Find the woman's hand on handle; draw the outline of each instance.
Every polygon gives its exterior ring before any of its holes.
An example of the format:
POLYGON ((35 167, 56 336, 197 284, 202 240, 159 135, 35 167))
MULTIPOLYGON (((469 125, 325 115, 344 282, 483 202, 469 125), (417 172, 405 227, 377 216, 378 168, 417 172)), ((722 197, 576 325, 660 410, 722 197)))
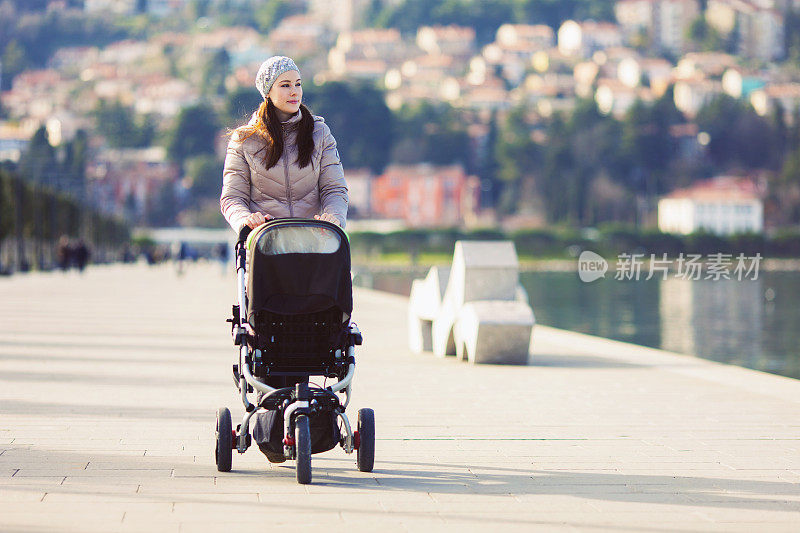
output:
POLYGON ((334 215, 327 213, 321 213, 323 214, 315 215, 314 217, 315 219, 330 222, 335 224, 339 227, 341 225, 339 219, 334 215))
POLYGON ((246 220, 246 225, 253 229, 254 229, 275 217, 268 214, 263 214, 259 212, 255 212, 250 214, 246 220))

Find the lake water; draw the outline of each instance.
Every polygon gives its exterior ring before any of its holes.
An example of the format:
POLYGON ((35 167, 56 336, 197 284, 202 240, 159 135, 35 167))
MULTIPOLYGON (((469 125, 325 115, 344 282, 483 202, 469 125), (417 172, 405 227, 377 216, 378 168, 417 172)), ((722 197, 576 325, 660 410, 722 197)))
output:
MULTIPOLYGON (((756 280, 689 280, 676 278, 621 281, 610 277, 587 283, 581 282, 575 272, 530 272, 521 274, 521 282, 526 289, 538 323, 550 326, 683 353, 800 379, 800 272, 762 272, 756 280)), ((362 267, 356 269, 355 284, 408 295, 412 278, 425 274, 377 272, 362 267)))

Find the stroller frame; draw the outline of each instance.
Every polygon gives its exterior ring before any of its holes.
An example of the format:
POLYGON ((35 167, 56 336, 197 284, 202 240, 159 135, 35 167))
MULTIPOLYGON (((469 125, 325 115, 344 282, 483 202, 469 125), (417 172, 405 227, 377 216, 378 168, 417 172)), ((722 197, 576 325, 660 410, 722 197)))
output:
MULTIPOLYGON (((328 409, 336 413, 336 420, 341 422, 339 444, 348 455, 357 450, 357 464, 360 471, 372 471, 374 459, 374 415, 371 409, 359 409, 358 430, 354 431, 345 410, 350 401, 355 370, 355 346, 362 344, 362 334, 348 316, 346 352, 336 349, 334 357, 338 369, 337 382, 324 388, 303 381, 292 387, 276 388, 266 383, 253 374, 254 360, 261 360, 261 349, 250 347, 248 341, 255 334, 247 318, 247 238, 251 231, 247 225, 240 232, 235 250, 237 281, 237 305, 233 305, 233 317, 227 321, 232 324, 233 343, 239 348, 238 363, 233 365, 234 380, 240 392, 245 412, 239 425, 233 430, 230 421, 230 413, 226 407, 218 410, 215 455, 218 471, 230 471, 232 448, 241 455, 251 446, 250 422, 254 414, 270 410, 283 412, 283 451, 285 458, 297 460, 297 481, 304 484, 311 482, 310 444, 298 442, 300 431, 306 431, 306 441, 310 438, 308 427, 308 417, 317 412, 328 409), (297 419, 305 414, 305 430, 297 428, 297 419), (248 394, 256 392, 257 400, 252 403, 248 394), (344 402, 337 394, 344 394, 344 402)), ((335 225, 317 220, 291 219, 294 223, 334 228, 346 242, 346 235, 335 225)), ((292 375, 319 375, 317 371, 287 374, 292 375)), ((287 375, 281 371, 274 375, 287 375)))

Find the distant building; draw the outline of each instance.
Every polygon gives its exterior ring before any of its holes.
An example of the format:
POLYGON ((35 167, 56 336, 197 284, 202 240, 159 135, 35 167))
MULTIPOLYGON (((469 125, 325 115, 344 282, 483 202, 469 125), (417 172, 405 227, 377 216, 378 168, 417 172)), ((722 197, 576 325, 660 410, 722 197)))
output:
POLYGON ((526 49, 532 53, 539 50, 547 50, 555 46, 555 35, 553 29, 546 25, 504 24, 498 28, 496 36, 496 43, 504 49, 526 49))
POLYGON ((736 31, 738 54, 745 57, 766 60, 772 60, 779 59, 785 56, 784 30, 784 17, 772 2, 759 2, 740 0, 708 0, 705 16, 707 23, 726 37, 736 31))
POLYGON ((782 84, 772 84, 752 92, 749 98, 751 104, 757 113, 762 116, 769 114, 779 106, 783 109, 785 119, 788 123, 792 123, 795 118, 795 111, 800 108, 800 83, 784 83, 782 84))
POLYGON ((686 47, 686 33, 692 22, 700 16, 700 6, 698 0, 664 0, 657 2, 658 7, 655 18, 655 29, 656 45, 661 48, 676 53, 684 51, 686 47))
POLYGON ((400 32, 395 29, 367 29, 350 32, 339 33, 335 46, 328 52, 328 67, 333 76, 339 78, 347 76, 366 79, 378 80, 384 77, 388 69, 395 65, 399 66, 402 62, 409 58, 407 47, 401 38, 400 32))
POLYGON ((319 24, 323 24, 338 33, 351 31, 362 25, 364 17, 370 6, 371 0, 310 0, 307 2, 309 15, 319 24))
POLYGON ((560 27, 558 31, 558 48, 561 53, 568 56, 588 57, 597 51, 612 47, 623 46, 623 35, 619 26, 611 23, 590 21, 578 22, 571 20, 567 20, 560 27))
POLYGON ((674 53, 679 53, 684 50, 686 45, 685 38, 686 32, 690 25, 700 14, 700 6, 698 0, 621 0, 615 4, 615 16, 623 31, 627 42, 632 42, 642 37, 646 37, 654 48, 665 50, 674 53))
POLYGON ((722 176, 697 183, 690 187, 674 191, 658 202, 658 225, 660 231, 668 233, 689 234, 700 230, 720 235, 727 235, 750 232, 759 233, 763 232, 763 204, 759 189, 752 180, 727 176, 722 176))
POLYGON ((688 79, 721 78, 727 69, 736 67, 738 63, 736 56, 721 52, 694 52, 686 54, 680 58, 674 71, 675 79, 688 79))
POLYGON ((674 101, 676 108, 689 117, 695 117, 701 108, 723 92, 721 81, 702 79, 679 80, 674 87, 674 101))
POLYGON ((475 38, 475 30, 472 28, 451 25, 449 26, 423 26, 418 29, 416 37, 416 43, 419 48, 432 55, 444 55, 457 57, 465 61, 474 54, 476 49, 475 38))
POLYGON ((409 166, 393 165, 387 168, 383 174, 372 181, 372 212, 374 216, 403 220, 410 226, 442 227, 459 225, 472 220, 477 216, 480 189, 479 178, 467 175, 461 165, 443 166, 434 166, 427 163, 409 166))
POLYGON ((371 204, 372 182, 374 178, 372 172, 367 169, 359 169, 349 170, 346 171, 346 178, 348 190, 348 218, 364 218, 372 215, 371 204))
POLYGON ((84 0, 84 10, 90 13, 106 11, 121 14, 127 15, 135 13, 137 8, 137 0, 84 0))
POLYGON ((646 88, 636 87, 636 88, 615 79, 601 79, 597 81, 597 89, 595 93, 595 100, 600 111, 605 114, 611 114, 619 118, 623 117, 636 101, 653 101, 652 93, 646 88))
POLYGON ((174 117, 185 107, 195 104, 199 99, 199 91, 197 87, 182 79, 169 77, 161 75, 154 75, 141 79, 139 85, 135 91, 135 96, 133 100, 135 111, 140 114, 155 114, 164 117, 174 117))
POLYGON ((640 36, 649 36, 653 32, 655 12, 657 3, 652 0, 620 0, 615 3, 614 9, 616 19, 625 35, 626 41, 631 42, 640 36))
POLYGON ((30 136, 19 127, 0 120, 0 162, 7 161, 18 162, 29 141, 30 136))
POLYGON ((103 212, 121 214, 133 222, 140 223, 145 221, 148 207, 154 200, 156 194, 164 184, 175 184, 180 176, 180 170, 177 164, 167 161, 166 150, 160 146, 141 149, 127 149, 103 150, 87 166, 87 183, 90 197, 96 200, 98 206, 103 212))
POLYGON ((147 12, 156 16, 167 16, 182 11, 188 5, 188 0, 147 0, 147 12))
POLYGON ((300 58, 309 56, 320 51, 324 44, 325 28, 308 15, 295 15, 283 19, 278 26, 270 34, 268 40, 270 47, 278 55, 290 55, 295 58, 300 58))

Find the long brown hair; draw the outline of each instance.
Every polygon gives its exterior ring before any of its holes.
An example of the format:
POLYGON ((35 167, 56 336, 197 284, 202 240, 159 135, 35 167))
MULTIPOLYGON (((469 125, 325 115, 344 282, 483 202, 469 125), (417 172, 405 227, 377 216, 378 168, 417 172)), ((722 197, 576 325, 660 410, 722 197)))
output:
MULTIPOLYGON (((265 142, 264 146, 256 153, 264 152, 264 163, 267 169, 276 165, 284 151, 284 143, 283 126, 277 113, 277 109, 268 97, 261 104, 256 113, 256 121, 252 124, 248 124, 237 129, 238 138, 242 142, 254 134, 258 134, 265 142)), ((310 110, 302 103, 300 107, 301 118, 299 122, 296 140, 298 151, 297 163, 302 169, 310 164, 314 146, 313 132, 314 128, 314 120, 310 110)))

